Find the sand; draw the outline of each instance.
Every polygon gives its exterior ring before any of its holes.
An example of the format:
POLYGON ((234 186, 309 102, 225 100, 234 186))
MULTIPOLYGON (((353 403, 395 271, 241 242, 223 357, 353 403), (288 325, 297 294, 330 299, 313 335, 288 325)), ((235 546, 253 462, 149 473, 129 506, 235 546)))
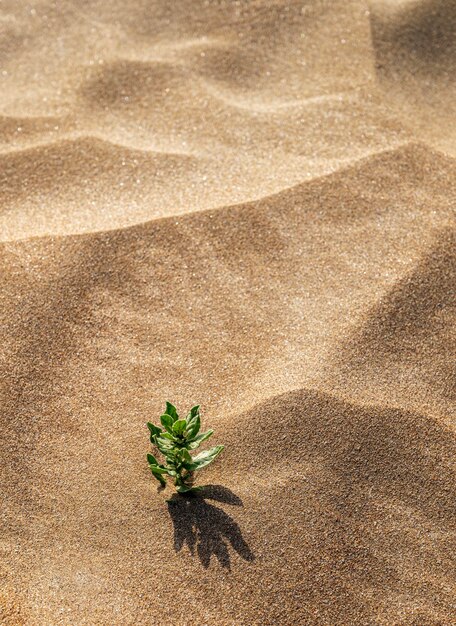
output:
POLYGON ((3 0, 0 4, 0 220, 1 412, 0 623, 5 625, 328 626, 454 625, 456 618, 456 262, 455 3, 447 0, 159 1, 3 0), (223 454, 198 479, 209 486, 198 499, 171 498, 172 488, 158 492, 144 457, 150 449, 146 421, 157 421, 168 399, 183 411, 200 402, 204 427, 215 428, 213 442, 227 445, 223 454))

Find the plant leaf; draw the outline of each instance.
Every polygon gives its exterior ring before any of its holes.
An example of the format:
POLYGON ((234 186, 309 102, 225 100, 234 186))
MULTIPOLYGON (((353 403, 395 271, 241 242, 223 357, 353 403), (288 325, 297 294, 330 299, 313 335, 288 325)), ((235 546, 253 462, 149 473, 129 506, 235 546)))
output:
POLYGON ((198 433, 201 424, 199 410, 199 405, 195 405, 191 410, 187 417, 187 427, 188 437, 192 438, 198 433))
POLYGON ((176 408, 173 404, 168 401, 166 401, 166 414, 172 417, 173 422, 179 419, 179 417, 176 408))
POLYGON ((177 491, 180 493, 182 493, 190 491, 190 490, 194 487, 183 484, 181 484, 177 486, 177 491))
POLYGON ((163 414, 160 418, 160 420, 165 429, 170 433, 172 433, 172 426, 174 422, 174 419, 168 414, 163 414))
POLYGON ((184 419, 180 420, 175 421, 172 427, 173 431, 173 433, 177 435, 181 435, 184 431, 187 425, 187 421, 184 419))
POLYGON ((168 468, 164 467, 160 465, 150 465, 149 468, 150 468, 152 472, 156 472, 158 474, 168 474, 169 472, 168 468))
POLYGON ((163 487, 166 486, 166 482, 162 475, 159 471, 157 471, 158 468, 151 466, 150 468, 152 473, 154 476, 160 483, 163 487))
POLYGON ((180 485, 176 487, 177 492, 182 493, 198 492, 199 491, 204 487, 200 486, 194 486, 180 485))
POLYGON ((190 440, 190 449, 194 449, 199 446, 202 442, 206 440, 212 435, 214 431, 211 429, 199 435, 190 440))
POLYGON ((153 438, 153 437, 162 433, 162 429, 159 427, 148 421, 147 426, 150 432, 150 437, 152 442, 154 441, 153 438))
POLYGON ((192 407, 189 413, 186 418, 188 422, 192 421, 199 413, 199 411, 200 405, 194 405, 196 406, 192 407))
POLYGON ((163 445, 159 442, 158 438, 156 444, 156 445, 159 451, 166 457, 170 456, 172 453, 172 447, 171 447, 168 445, 163 445))
POLYGON ((165 447, 172 448, 173 446, 173 441, 169 440, 168 438, 164 438, 160 436, 158 437, 156 437, 155 440, 157 446, 161 446, 160 445, 165 447))
POLYGON ((187 431, 188 433, 187 438, 192 439, 196 436, 199 431, 201 426, 201 422, 199 414, 198 414, 190 427, 187 431))
POLYGON ((152 454, 148 453, 147 455, 147 459, 150 465, 159 465, 159 463, 155 457, 152 454))
POLYGON ((174 441, 174 437, 170 433, 162 431, 161 430, 160 437, 160 438, 172 441, 174 441))
POLYGON ((196 463, 184 461, 182 464, 183 468, 190 472, 193 472, 199 469, 196 463))
POLYGON ((223 445, 219 445, 202 452, 193 458, 193 463, 197 465, 197 469, 200 469, 208 465, 223 451, 224 447, 223 445))
POLYGON ((186 448, 182 449, 182 459, 187 462, 190 463, 194 462, 193 461, 192 457, 188 451, 186 448))

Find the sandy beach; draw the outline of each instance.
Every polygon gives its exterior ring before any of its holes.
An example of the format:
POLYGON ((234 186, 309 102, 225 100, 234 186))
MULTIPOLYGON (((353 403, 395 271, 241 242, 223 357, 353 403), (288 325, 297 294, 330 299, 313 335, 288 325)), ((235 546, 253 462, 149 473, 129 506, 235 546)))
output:
POLYGON ((0 384, 0 625, 26 626, 454 626, 456 620, 456 3, 452 0, 59 0, 0 0, 0 384), (168 399, 184 413, 201 403, 203 428, 214 428, 213 444, 226 444, 223 454, 197 478, 208 487, 196 498, 173 497, 173 485, 160 492, 147 466, 146 453, 152 451, 146 421, 158 421, 168 399))

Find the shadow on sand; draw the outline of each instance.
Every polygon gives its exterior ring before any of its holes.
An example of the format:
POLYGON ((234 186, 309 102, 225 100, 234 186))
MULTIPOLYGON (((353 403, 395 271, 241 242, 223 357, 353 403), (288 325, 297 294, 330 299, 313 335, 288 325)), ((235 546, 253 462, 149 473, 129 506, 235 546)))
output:
POLYGON ((183 495, 175 494, 168 502, 168 508, 174 527, 174 547, 176 552, 179 552, 186 542, 192 555, 195 554, 195 548, 203 567, 208 568, 210 564, 211 556, 215 555, 221 566, 230 569, 229 543, 245 561, 254 561, 254 556, 243 537, 238 524, 226 513, 221 509, 205 501, 208 499, 236 506, 243 506, 242 500, 227 488, 217 485, 209 485, 197 494, 183 495))

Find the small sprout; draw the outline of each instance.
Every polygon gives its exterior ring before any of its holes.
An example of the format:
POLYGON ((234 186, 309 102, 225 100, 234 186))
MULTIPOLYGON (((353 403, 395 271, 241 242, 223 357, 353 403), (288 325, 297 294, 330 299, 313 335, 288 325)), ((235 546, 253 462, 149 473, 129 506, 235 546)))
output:
POLYGON ((195 472, 209 465, 224 449, 224 445, 219 445, 192 456, 189 451, 195 449, 213 434, 212 429, 198 435, 201 425, 199 405, 193 407, 185 419, 179 418, 176 408, 172 403, 166 401, 166 411, 160 418, 162 428, 149 422, 147 425, 150 432, 150 441, 160 452, 165 458, 164 464, 160 464, 153 454, 147 454, 147 458, 151 472, 160 483, 162 487, 166 487, 165 475, 172 476, 177 492, 182 493, 196 492, 202 488, 193 486, 195 472))

